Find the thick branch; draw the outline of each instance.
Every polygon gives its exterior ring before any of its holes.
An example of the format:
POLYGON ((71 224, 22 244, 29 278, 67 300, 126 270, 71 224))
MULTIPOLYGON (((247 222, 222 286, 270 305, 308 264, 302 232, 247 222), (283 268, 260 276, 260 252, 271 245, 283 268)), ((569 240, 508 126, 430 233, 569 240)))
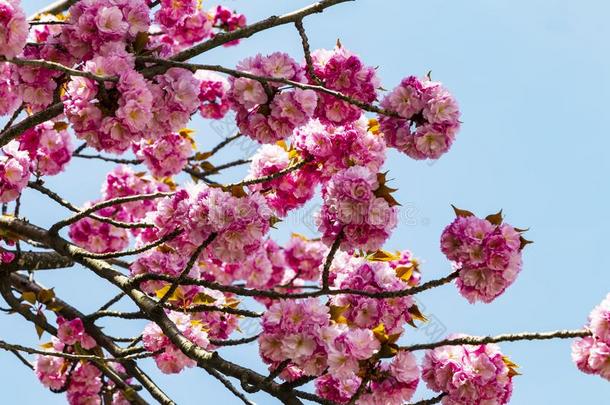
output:
POLYGON ((0 147, 4 146, 30 128, 49 120, 63 113, 64 106, 62 102, 59 102, 50 106, 46 109, 30 116, 17 123, 1 133, 0 134, 0 147))
POLYGON ((7 264, 2 268, 6 271, 27 270, 32 271, 54 269, 73 267, 74 261, 56 253, 57 252, 21 252, 15 260, 9 264, 7 264))

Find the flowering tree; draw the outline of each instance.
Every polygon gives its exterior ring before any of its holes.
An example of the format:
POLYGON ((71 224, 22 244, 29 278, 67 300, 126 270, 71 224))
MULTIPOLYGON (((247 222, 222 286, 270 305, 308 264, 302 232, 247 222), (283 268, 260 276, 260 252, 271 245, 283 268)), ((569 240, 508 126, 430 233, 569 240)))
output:
POLYGON ((1 341, 0 348, 14 352, 52 392, 65 392, 70 404, 146 403, 148 397, 167 405, 175 402, 138 366, 138 361, 151 356, 162 373, 174 374, 195 366, 219 381, 240 400, 249 404, 248 395, 262 390, 286 405, 309 401, 325 404, 402 404, 411 400, 420 380, 439 395, 416 404, 487 405, 508 403, 517 367, 495 344, 506 341, 574 338, 572 358, 580 370, 610 380, 610 295, 592 312, 584 329, 478 337, 456 334, 432 343, 401 345, 398 339, 427 320, 413 298, 418 294, 453 282, 467 301, 491 303, 514 282, 521 269, 526 230, 505 223, 501 212, 481 218, 455 206, 456 219, 442 232, 439 245, 454 269, 442 278, 423 282, 418 261, 409 251, 389 252, 382 247, 397 224, 399 207, 383 168, 387 148, 394 148, 414 159, 438 159, 449 150, 460 127, 460 112, 452 94, 429 76, 409 76, 385 94, 375 70, 339 42, 334 49, 310 49, 302 19, 348 0, 323 0, 305 8, 248 25, 245 16, 221 6, 205 11, 196 0, 67 0, 56 2, 27 20, 18 0, 0 0, 0 114, 9 118, 0 135, 0 201, 3 205, 0 221, 0 293, 9 311, 34 324, 39 335, 51 334, 51 341, 38 349, 1 341), (293 24, 302 39, 303 62, 281 52, 246 57, 235 68, 189 63, 189 59, 220 46, 236 46, 239 40, 283 24, 293 24), (86 314, 34 280, 36 270, 69 268, 78 263, 107 282, 117 295, 95 312, 86 314), (82 208, 74 205, 44 185, 46 176, 61 175, 73 158, 99 159, 112 164, 98 197, 82 208), (314 219, 320 236, 314 240, 296 234, 282 247, 268 236, 270 228, 314 197, 319 189, 323 202, 314 219), (208 151, 197 150, 187 126, 194 113, 212 121, 222 119, 232 110, 239 132, 208 151), (20 215, 21 191, 28 186, 73 213, 45 230, 20 215), (244 136, 261 144, 253 158, 212 165, 209 161, 220 149, 244 136), (264 375, 223 358, 223 352, 255 341, 268 373, 264 375), (150 322, 137 338, 116 337, 98 324, 107 317, 150 322), (243 181, 227 184, 209 179, 231 166, 250 164, 249 174, 243 181), (259 323, 263 332, 240 337, 240 325, 247 321, 259 323), (124 298, 131 300, 132 312, 114 311, 112 306, 124 298), (186 172, 193 181, 178 185, 172 177, 186 172), (420 365, 413 352, 426 350, 420 365), (33 366, 23 354, 36 355, 33 366), (131 151, 136 159, 119 157, 131 151), (314 391, 302 389, 313 381, 314 391))

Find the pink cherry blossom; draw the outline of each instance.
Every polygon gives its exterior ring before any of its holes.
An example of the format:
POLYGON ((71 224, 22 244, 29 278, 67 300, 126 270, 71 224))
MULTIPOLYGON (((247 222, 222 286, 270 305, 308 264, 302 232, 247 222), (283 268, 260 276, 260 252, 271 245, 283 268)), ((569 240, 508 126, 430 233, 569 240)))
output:
POLYGON ((19 150, 19 142, 14 140, 2 148, 2 155, 0 155, 0 202, 7 202, 15 200, 20 194, 22 190, 27 184, 30 177, 30 160, 27 152, 19 150))
POLYGON ((187 163, 188 157, 192 154, 193 148, 191 141, 185 134, 177 133, 170 133, 153 141, 149 140, 143 140, 132 145, 135 153, 138 158, 143 160, 147 167, 154 176, 159 177, 168 177, 180 173, 187 163))
POLYGON ((521 234, 508 224, 493 225, 489 220, 470 216, 465 217, 459 216, 443 232, 441 239, 441 248, 449 260, 453 261, 459 270, 459 276, 456 283, 461 294, 471 303, 478 301, 489 303, 503 293, 515 280, 521 269, 521 234))
POLYGON ((397 223, 397 208, 390 206, 388 202, 380 197, 376 197, 374 192, 379 186, 376 176, 365 167, 353 166, 334 175, 322 190, 323 204, 321 210, 317 215, 316 220, 319 229, 322 233, 322 240, 330 245, 341 231, 344 235, 341 247, 344 251, 358 248, 373 251, 381 247, 397 223))
MULTIPOLYGON (((499 347, 494 344, 475 346, 442 346, 429 351, 425 355, 422 366, 422 378, 430 389, 437 392, 443 392, 447 394, 443 400, 443 404, 451 405, 482 404, 486 403, 505 404, 509 401, 512 391, 512 378, 515 374, 512 363, 501 353, 499 347)), ((457 334, 451 337, 459 337, 457 334)))
POLYGON ((29 25, 26 21, 26 16, 20 4, 20 0, 2 0, 0 3, 0 55, 10 59, 21 53, 26 44, 29 29, 29 25))
POLYGON ((412 75, 402 80, 401 84, 389 93, 381 102, 382 107, 399 114, 403 118, 398 118, 387 116, 380 116, 381 129, 389 146, 396 148, 414 159, 437 159, 449 150, 452 144, 460 125, 460 113, 456 102, 451 94, 438 82, 433 82, 429 79, 420 80, 412 75))
MULTIPOLYGON (((333 50, 317 50, 312 53, 314 72, 327 88, 334 90, 363 102, 371 103, 377 99, 377 88, 381 86, 374 67, 364 65, 358 56, 342 46, 338 46, 333 50)), ((361 114, 361 110, 355 106, 326 93, 321 92, 315 114, 324 124, 345 125, 357 120, 361 114)))

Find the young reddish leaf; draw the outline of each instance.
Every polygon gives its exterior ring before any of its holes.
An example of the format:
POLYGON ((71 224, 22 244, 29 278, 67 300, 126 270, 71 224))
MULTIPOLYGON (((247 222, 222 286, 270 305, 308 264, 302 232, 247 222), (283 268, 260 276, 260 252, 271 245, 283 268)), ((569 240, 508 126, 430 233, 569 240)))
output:
POLYGON ((498 213, 490 215, 488 215, 485 219, 491 223, 492 224, 497 226, 502 224, 503 219, 502 215, 502 211, 501 209, 498 213))
POLYGON ((531 241, 530 241, 526 239, 522 236, 520 236, 520 246, 519 250, 523 250, 526 245, 527 247, 527 245, 535 242, 531 241))
POLYGON ((459 217, 467 217, 474 216, 474 214, 472 212, 458 208, 453 205, 451 205, 454 210, 455 214, 459 217))
POLYGON ((420 310, 417 305, 412 305, 412 306, 408 308, 408 312, 412 317, 414 320, 418 320, 423 322, 427 322, 428 320, 423 314, 420 310))

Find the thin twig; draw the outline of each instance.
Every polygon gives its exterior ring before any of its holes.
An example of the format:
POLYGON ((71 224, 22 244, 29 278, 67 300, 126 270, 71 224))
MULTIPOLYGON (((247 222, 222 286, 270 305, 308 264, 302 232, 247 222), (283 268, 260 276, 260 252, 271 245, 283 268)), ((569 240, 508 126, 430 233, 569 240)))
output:
POLYGON ((187 264, 180 274, 173 282, 170 287, 158 302, 158 306, 164 306, 168 299, 173 295, 176 290, 187 276, 190 271, 198 259, 203 250, 213 242, 217 235, 216 233, 211 233, 208 237, 195 251, 191 256, 187 264))
MULTIPOLYGON (((135 195, 114 198, 100 202, 91 206, 64 220, 58 222, 51 226, 48 232, 57 233, 62 228, 70 225, 88 216, 101 209, 117 205, 136 201, 151 200, 166 197, 175 194, 171 192, 157 192, 155 193, 135 195)), ((152 224, 140 223, 128 224, 135 228, 152 227, 152 224)))
POLYGON ((549 332, 527 332, 511 334, 503 334, 495 336, 487 336, 483 337, 471 336, 467 336, 456 338, 446 339, 436 342, 416 344, 412 345, 399 347, 400 350, 412 351, 430 349, 443 346, 462 345, 478 345, 502 342, 510 342, 526 340, 529 341, 538 340, 561 339, 565 339, 590 336, 592 332, 587 329, 580 329, 578 330, 560 330, 549 332))
POLYGON ((35 60, 15 58, 9 59, 0 56, 0 62, 8 62, 20 66, 24 66, 40 68, 44 68, 52 70, 60 71, 72 76, 81 76, 101 83, 108 82, 118 82, 118 77, 114 76, 99 76, 89 72, 76 70, 58 63, 44 60, 35 60))

